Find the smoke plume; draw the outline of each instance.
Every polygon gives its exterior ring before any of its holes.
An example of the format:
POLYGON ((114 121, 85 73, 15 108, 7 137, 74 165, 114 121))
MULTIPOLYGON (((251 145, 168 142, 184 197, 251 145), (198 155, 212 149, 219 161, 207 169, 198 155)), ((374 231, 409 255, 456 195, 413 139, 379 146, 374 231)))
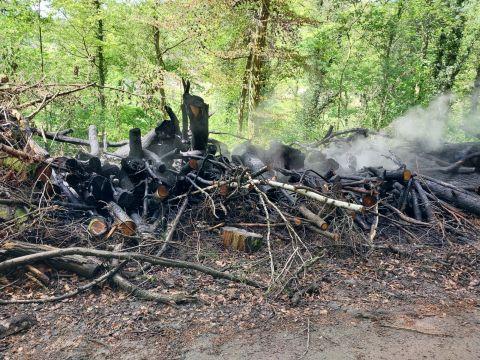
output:
MULTIPOLYGON (((326 156, 335 160, 340 166, 339 173, 343 170, 357 170, 367 166, 382 166, 388 169, 399 167, 392 159, 397 158, 408 164, 414 154, 420 151, 430 151, 440 149, 444 143, 445 134, 449 117, 449 111, 452 97, 448 95, 443 95, 438 97, 426 107, 414 107, 395 120, 385 129, 379 133, 366 138, 362 137, 349 142, 335 142, 331 144, 323 151, 326 156)), ((315 163, 314 159, 310 157, 306 160, 315 163)))

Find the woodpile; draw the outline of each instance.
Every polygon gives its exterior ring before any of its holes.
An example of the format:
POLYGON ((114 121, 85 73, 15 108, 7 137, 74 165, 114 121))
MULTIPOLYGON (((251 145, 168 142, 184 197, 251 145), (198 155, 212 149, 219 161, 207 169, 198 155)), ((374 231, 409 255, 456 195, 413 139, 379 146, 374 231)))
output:
MULTIPOLYGON (((392 227, 405 234, 410 241, 416 241, 418 233, 429 234, 425 240, 469 241, 476 230, 471 220, 480 215, 479 187, 473 183, 461 186, 436 178, 435 174, 469 174, 477 178, 480 171, 480 154, 473 145, 461 158, 444 156, 444 165, 425 176, 401 163, 394 169, 368 167, 346 174, 336 174, 335 161, 319 153, 319 161, 329 165, 327 171, 321 173, 305 167, 305 153, 291 146, 276 143, 266 150, 246 142, 232 154, 222 153, 218 141, 209 138, 209 108, 202 98, 190 94, 190 83, 185 80, 181 123, 171 107, 165 109, 170 118, 142 136, 140 128, 130 129, 127 141, 116 143, 100 141, 95 125, 88 128, 88 141, 67 136, 71 132, 45 133, 34 128, 17 112, 4 109, 0 112, 1 137, 0 150, 4 172, 1 199, 1 235, 5 239, 21 228, 28 232, 29 225, 20 219, 27 217, 33 223, 42 210, 51 207, 64 209, 62 217, 57 209, 49 214, 58 227, 66 219, 84 224, 83 231, 102 248, 77 247, 61 241, 61 248, 29 242, 11 241, 3 242, 0 248, 0 272, 7 273, 26 265, 31 275, 49 285, 36 266, 44 262, 57 269, 70 271, 93 280, 71 296, 109 278, 118 286, 143 298, 171 304, 184 302, 188 297, 166 298, 139 288, 129 281, 124 269, 133 261, 145 263, 140 269, 129 271, 130 275, 141 272, 152 265, 192 269, 216 277, 260 287, 283 289, 287 285, 288 271, 295 273, 292 260, 287 261, 283 271, 273 280, 276 267, 272 247, 274 229, 282 229, 293 246, 293 259, 303 250, 308 255, 316 242, 355 244, 374 249, 376 241, 388 239, 392 227), (273 278, 269 284, 220 271, 192 262, 176 260, 166 257, 178 226, 194 220, 184 215, 188 208, 196 214, 195 221, 208 223, 210 230, 220 230, 219 241, 227 251, 254 252, 263 248, 269 255, 273 278), (51 157, 41 150, 33 135, 45 136, 50 139, 75 145, 88 145, 89 151, 80 151, 76 157, 51 157), (39 196, 22 199, 12 196, 7 184, 24 177, 29 180, 32 187, 42 189, 39 196), (128 244, 151 243, 156 238, 148 253, 121 251, 128 244), (118 147, 113 153, 107 151, 107 147, 118 147), (267 230, 259 233, 252 228, 267 230)), ((336 134, 331 131, 319 144, 323 145, 348 132, 336 134)))

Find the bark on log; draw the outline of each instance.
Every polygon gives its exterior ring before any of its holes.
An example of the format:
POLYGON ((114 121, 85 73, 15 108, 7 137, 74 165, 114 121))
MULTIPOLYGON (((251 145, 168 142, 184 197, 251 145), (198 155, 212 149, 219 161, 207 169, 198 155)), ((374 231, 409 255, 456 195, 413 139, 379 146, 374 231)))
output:
POLYGON ((98 138, 98 134, 97 127, 94 125, 90 125, 88 129, 88 139, 90 147, 90 155, 96 157, 100 156, 100 147, 98 138))
POLYGON ((119 205, 113 202, 109 202, 106 208, 107 208, 113 219, 115 219, 114 226, 119 229, 122 234, 128 236, 133 236, 136 232, 136 224, 119 205))
POLYGON ((165 164, 159 156, 155 153, 149 150, 145 149, 143 150, 144 156, 144 157, 152 162, 154 170, 157 171, 161 173, 165 172, 167 168, 165 164))
POLYGON ((398 181, 405 182, 409 181, 412 176, 412 172, 410 170, 401 168, 402 169, 392 170, 386 170, 382 168, 368 167, 367 168, 368 170, 376 176, 385 180, 393 180, 398 181))
POLYGON ((121 171, 119 167, 116 165, 108 163, 104 163, 102 166, 100 174, 104 176, 104 177, 109 178, 113 177, 118 179, 120 176, 121 171))
POLYGON ((419 202, 416 190, 414 187, 411 191, 411 206, 413 210, 415 220, 421 221, 422 219, 422 214, 420 209, 419 202))
POLYGON ((190 128, 192 135, 192 149, 195 150, 205 151, 207 148, 209 128, 208 120, 209 118, 209 107, 201 97, 192 95, 188 93, 184 93, 183 98, 183 107, 188 115, 190 128))
MULTIPOLYGON (((156 138, 156 134, 155 129, 151 129, 146 135, 144 135, 141 139, 142 148, 146 148, 150 146, 154 141, 156 138)), ((116 151, 112 154, 115 156, 122 158, 124 158, 128 156, 130 151, 130 144, 129 146, 128 144, 121 147, 116 151)))
POLYGON ((179 135, 180 137, 181 133, 180 128, 179 121, 176 115, 173 111, 171 107, 167 106, 164 107, 166 112, 169 116, 170 120, 173 123, 175 131, 175 135, 179 135))
POLYGON ((120 274, 117 274, 112 277, 112 282, 119 288, 127 293, 132 295, 139 299, 161 303, 169 305, 181 304, 184 303, 197 301, 196 297, 188 297, 180 295, 164 296, 155 292, 143 289, 135 285, 126 279, 120 274))
POLYGON ((185 105, 184 100, 186 94, 189 94, 190 86, 190 81, 186 80, 182 78, 182 83, 184 91, 184 94, 182 98, 182 107, 181 105, 182 113, 182 137, 183 141, 187 141, 188 139, 188 130, 189 132, 188 123, 188 119, 187 110, 185 105))
POLYGON ((134 128, 129 131, 129 157, 135 159, 141 159, 143 156, 142 141, 141 134, 141 130, 138 128, 134 128))
POLYGON ((458 208, 469 212, 476 215, 480 215, 480 196, 473 194, 470 195, 463 192, 457 191, 440 185, 432 181, 425 180, 428 188, 434 195, 452 205, 458 208))
POLYGON ((318 215, 309 210, 305 205, 300 205, 298 209, 299 209, 300 213, 307 219, 309 220, 320 229, 324 231, 328 230, 328 223, 318 215))
POLYGON ((0 340, 6 337, 20 332, 28 329, 36 324, 37 322, 36 318, 34 314, 23 314, 15 316, 8 319, 0 321, 0 340))
POLYGON ((434 219, 433 211, 432 211, 430 203, 426 195, 424 190, 419 182, 415 179, 414 180, 414 186, 418 194, 420 202, 421 209, 422 209, 427 221, 430 222, 434 219))
POLYGON ((113 192, 113 197, 116 203, 122 208, 126 209, 130 208, 135 201, 134 194, 130 191, 119 188, 114 187, 112 188, 113 192))
MULTIPOLYGON (((87 258, 80 255, 69 255, 56 258, 51 258, 44 261, 56 269, 71 271, 81 276, 88 278, 94 277, 99 271, 101 267, 101 263, 91 258, 87 258)), ((3 244, 2 249, 8 257, 31 255, 48 251, 58 250, 58 248, 46 245, 34 244, 23 242, 8 242, 3 244)))

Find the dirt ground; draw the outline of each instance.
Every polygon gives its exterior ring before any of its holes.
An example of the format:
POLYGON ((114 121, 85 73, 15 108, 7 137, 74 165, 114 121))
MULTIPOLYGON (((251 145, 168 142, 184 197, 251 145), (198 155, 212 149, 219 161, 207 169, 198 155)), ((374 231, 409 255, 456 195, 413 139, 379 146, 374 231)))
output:
POLYGON ((327 315, 323 318, 308 319, 301 324, 285 324, 281 328, 269 327, 252 330, 238 334, 231 340, 220 345, 215 345, 216 337, 212 335, 204 335, 197 338, 190 349, 182 357, 189 360, 234 359, 400 359, 478 359, 480 354, 480 314, 477 310, 472 312, 464 312, 454 315, 433 315, 420 318, 399 312, 391 319, 380 321, 349 316, 327 315))
MULTIPOLYGON (((339 259, 330 261, 330 269, 324 262, 314 273, 317 278, 323 273, 319 290, 304 296, 297 306, 293 306, 287 295, 274 300, 266 298, 262 291, 218 280, 205 276, 190 274, 188 278, 174 270, 156 273, 156 277, 173 290, 181 283, 184 289, 195 287, 200 302, 173 307, 138 300, 107 285, 58 303, 31 305, 8 305, 0 308, 0 321, 19 314, 34 314, 38 323, 26 331, 0 340, 0 359, 72 359, 187 359, 192 360, 227 359, 478 359, 480 352, 480 325, 479 278, 471 264, 477 264, 475 247, 468 258, 468 270, 457 260, 453 265, 449 263, 437 267, 425 260, 401 259, 396 255, 379 254, 370 258, 368 262, 349 259, 342 263, 339 259)), ((23 297, 28 296, 23 285, 23 297)))
MULTIPOLYGON (((204 325, 189 319, 188 310, 167 309, 154 304, 134 300, 120 303, 116 300, 98 305, 99 295, 89 295, 84 298, 81 305, 74 302, 29 308, 37 312, 38 324, 27 332, 13 336, 3 342, 3 359, 179 359, 198 360, 221 359, 442 359, 478 359, 480 352, 480 308, 469 304, 434 306, 385 307, 369 310, 342 306, 341 302, 333 302, 319 306, 311 304, 314 309, 307 317, 296 311, 276 316, 272 313, 269 320, 257 321, 263 314, 249 324, 234 323, 224 316, 220 321, 213 320, 204 325)), ((206 317, 211 315, 207 310, 206 317)))

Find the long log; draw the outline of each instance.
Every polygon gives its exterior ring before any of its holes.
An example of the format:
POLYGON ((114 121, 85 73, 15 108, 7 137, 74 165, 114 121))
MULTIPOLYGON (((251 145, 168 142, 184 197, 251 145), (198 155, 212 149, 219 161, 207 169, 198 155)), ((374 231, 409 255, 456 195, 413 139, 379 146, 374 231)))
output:
POLYGON ((363 205, 355 204, 342 201, 326 197, 315 192, 302 188, 297 187, 293 185, 279 182, 271 180, 266 180, 265 183, 271 186, 284 189, 295 192, 300 194, 311 198, 320 202, 321 203, 338 207, 358 212, 363 212, 365 209, 363 205))
POLYGON ((432 181, 425 180, 427 187, 434 195, 452 205, 456 207, 467 211, 471 213, 476 215, 480 215, 480 196, 472 193, 471 195, 442 186, 432 181))
MULTIPOLYGON (((101 268, 101 263, 91 258, 87 258, 80 255, 69 255, 65 256, 46 259, 46 262, 53 267, 57 269, 71 271, 79 275, 87 278, 91 278, 97 274, 101 268)), ((17 242, 8 242, 3 244, 2 250, 5 250, 7 256, 23 257, 40 253, 58 250, 58 248, 46 245, 34 244, 15 241, 17 242)))
MULTIPOLYGON (((367 209, 363 205, 355 204, 326 197, 310 190, 304 188, 300 188, 290 184, 286 184, 271 180, 260 180, 254 179, 249 182, 249 184, 244 185, 240 185, 236 182, 222 181, 217 181, 214 185, 208 186, 201 190, 194 190, 188 194, 193 195, 206 191, 219 188, 223 186, 227 186, 233 188, 243 187, 244 188, 249 188, 252 183, 256 185, 261 184, 267 184, 274 187, 294 192, 318 201, 321 203, 351 210, 357 212, 363 212, 367 209)), ((169 202, 172 202, 187 196, 187 194, 182 194, 170 199, 169 202)))
MULTIPOLYGON (((58 249, 31 254, 0 262, 0 273, 9 269, 26 264, 38 261, 45 261, 55 258, 58 262, 58 258, 73 255, 90 256, 108 259, 135 260, 146 262, 156 265, 173 268, 179 268, 190 269, 210 275, 214 277, 229 280, 233 282, 242 283, 259 288, 265 288, 265 286, 257 282, 250 279, 219 271, 215 269, 199 264, 180 260, 176 260, 132 252, 112 252, 108 251, 77 247, 70 247, 72 248, 58 249)), ((3 249, 14 248, 16 247, 17 242, 7 242, 2 247, 3 249)))
POLYGON ((320 229, 324 231, 328 230, 328 223, 318 215, 309 210, 305 205, 300 205, 298 209, 299 209, 300 213, 307 219, 309 220, 320 229))
POLYGON ((434 218, 433 211, 432 211, 430 203, 425 193, 425 191, 422 187, 420 183, 415 179, 414 178, 413 184, 418 194, 420 202, 420 206, 423 211, 428 222, 431 222, 434 218))
MULTIPOLYGON (((73 137, 67 136, 61 132, 43 132, 36 128, 32 128, 32 131, 37 135, 41 136, 45 135, 47 139, 59 142, 72 144, 73 145, 90 146, 89 140, 82 139, 73 137)), ((118 142, 107 142, 107 147, 121 147, 126 145, 129 141, 122 141, 118 142)))

